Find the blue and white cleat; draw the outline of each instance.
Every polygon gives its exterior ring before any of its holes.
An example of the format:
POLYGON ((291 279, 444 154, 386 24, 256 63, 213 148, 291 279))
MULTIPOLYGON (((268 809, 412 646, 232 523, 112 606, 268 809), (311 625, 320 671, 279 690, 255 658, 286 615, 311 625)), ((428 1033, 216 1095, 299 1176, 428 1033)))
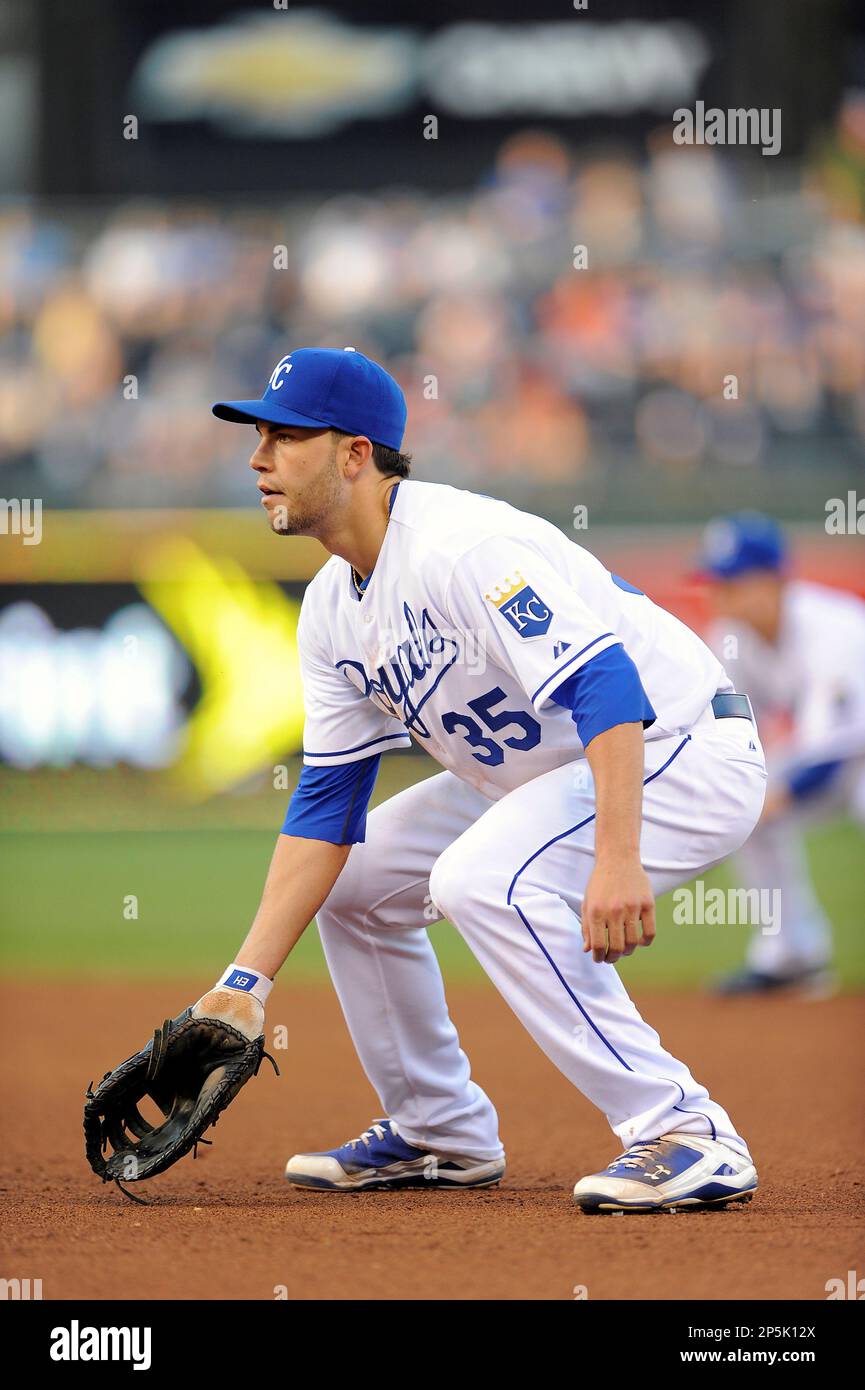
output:
POLYGON ((747 996, 781 995, 785 997, 792 992, 811 1000, 822 1000, 832 997, 838 990, 837 978, 829 967, 824 965, 793 968, 781 973, 769 973, 747 967, 724 976, 714 981, 710 988, 715 997, 727 998, 747 996))
POLYGON ((505 1159, 489 1161, 421 1149, 409 1144, 400 1136, 395 1122, 387 1118, 376 1121, 360 1136, 330 1151, 294 1155, 287 1163, 285 1176, 290 1183, 299 1187, 346 1191, 369 1189, 418 1188, 461 1189, 497 1185, 505 1173, 505 1159))
POLYGON ((702 1136, 669 1134, 653 1141, 634 1145, 602 1171, 581 1179, 574 1188, 574 1201, 586 1214, 669 1211, 720 1207, 732 1202, 749 1202, 758 1185, 756 1169, 751 1161, 717 1141, 702 1136))

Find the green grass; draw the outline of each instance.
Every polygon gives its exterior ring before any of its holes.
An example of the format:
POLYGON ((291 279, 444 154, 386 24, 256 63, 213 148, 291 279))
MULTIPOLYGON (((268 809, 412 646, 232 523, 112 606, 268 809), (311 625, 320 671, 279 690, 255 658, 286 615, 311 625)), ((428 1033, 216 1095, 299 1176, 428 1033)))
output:
MULTIPOLYGON (((849 821, 837 820, 813 830, 807 840, 809 861, 818 897, 833 926, 839 981, 845 989, 865 988, 865 880, 860 870, 865 843, 861 827, 849 821)), ((650 950, 641 950, 619 966, 628 987, 690 987, 741 963, 749 931, 745 926, 681 926, 672 922, 672 901, 669 894, 658 902, 658 936, 650 950)), ((735 859, 705 875, 706 886, 736 886, 735 859)))
MULTIPOLYGON (((30 779, 14 820, 23 827, 0 834, 0 968, 7 974, 127 977, 199 975, 206 981, 231 960, 254 914, 286 796, 261 787, 247 799, 224 799, 205 808, 180 808, 142 778, 100 781, 106 774, 42 774, 41 796, 32 792, 40 778, 30 779), (129 894, 137 897, 138 919, 127 919, 123 909, 129 894), (132 829, 135 824, 169 824, 171 829, 132 829)), ((809 852, 818 893, 834 925, 841 982, 848 988, 865 987, 865 882, 861 869, 865 840, 860 829, 848 821, 823 825, 809 838, 809 852)), ((747 928, 674 925, 669 897, 659 902, 659 937, 651 950, 641 951, 620 966, 629 986, 688 988, 742 959, 747 928)), ((447 979, 486 979, 456 932, 445 922, 430 930, 447 979)), ((291 978, 322 978, 327 975, 314 926, 305 933, 285 970, 291 978)), ((398 760, 376 792, 378 800, 418 774, 413 760, 398 760)), ((707 875, 707 883, 734 883, 731 865, 707 875)), ((0 792, 9 792, 10 774, 3 774, 0 792)))
MULTIPOLYGON (((237 829, 208 831, 19 833, 0 837, 0 873, 3 883, 3 930, 0 939, 0 968, 7 974, 14 971, 117 977, 219 973, 235 952, 253 916, 274 843, 274 832, 237 829), (129 895, 136 897, 137 918, 127 917, 129 895)), ((456 933, 445 923, 432 927, 432 936, 446 969, 460 976, 483 975, 456 933)), ((295 948, 288 968, 293 976, 323 978, 327 974, 316 929, 312 924, 295 948)))

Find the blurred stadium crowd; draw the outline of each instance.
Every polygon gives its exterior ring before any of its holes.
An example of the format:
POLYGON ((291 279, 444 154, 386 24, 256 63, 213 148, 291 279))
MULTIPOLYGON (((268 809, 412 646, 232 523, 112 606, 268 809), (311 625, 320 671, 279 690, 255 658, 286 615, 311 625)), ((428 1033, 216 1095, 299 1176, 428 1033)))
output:
POLYGON ((431 196, 410 187, 318 202, 271 188, 258 200, 217 205, 147 202, 38 210, 19 202, 0 210, 0 492, 43 497, 55 506, 227 505, 248 502, 247 440, 210 417, 211 399, 260 394, 274 362, 292 346, 351 344, 388 364, 410 397, 408 436, 417 475, 469 485, 520 473, 559 484, 625 460, 680 473, 731 465, 774 467, 806 441, 815 465, 833 455, 849 461, 865 444, 865 96, 847 100, 834 133, 762 197, 759 162, 743 167, 718 150, 673 146, 668 128, 650 137, 643 156, 612 150, 576 155, 550 134, 527 131, 507 141, 485 183, 466 195, 431 196), (738 377, 739 401, 723 398, 724 378, 738 377), (587 247, 587 269, 574 268, 574 247, 587 247))

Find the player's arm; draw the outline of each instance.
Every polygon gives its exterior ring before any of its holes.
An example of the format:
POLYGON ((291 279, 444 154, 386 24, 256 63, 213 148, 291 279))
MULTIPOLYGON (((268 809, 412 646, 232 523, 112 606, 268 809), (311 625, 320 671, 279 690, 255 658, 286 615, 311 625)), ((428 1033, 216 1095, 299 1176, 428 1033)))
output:
POLYGON ((644 730, 654 722, 655 712, 643 688, 637 669, 620 643, 589 659, 577 672, 553 691, 551 700, 570 711, 593 775, 595 794, 595 865, 586 890, 581 918, 585 952, 591 950, 595 961, 612 963, 641 945, 650 946, 655 936, 654 899, 650 882, 640 862, 640 838, 644 768, 644 730))
POLYGON ((865 634, 844 633, 844 641, 831 631, 831 640, 811 654, 810 662, 797 703, 793 741, 784 763, 773 780, 765 800, 762 817, 764 821, 772 820, 830 791, 851 762, 858 762, 865 758, 865 701, 862 694, 860 674, 865 668, 865 634))
POLYGON ((592 738, 585 751, 593 776, 595 792, 595 862, 585 893, 582 916, 584 951, 592 951, 594 961, 611 963, 633 952, 637 945, 650 945, 655 935, 654 891, 640 860, 640 840, 644 762, 643 721, 615 724, 592 738))
POLYGON ((365 839, 367 809, 380 762, 380 754, 343 765, 323 767, 305 766, 292 798, 275 848, 257 914, 237 959, 273 979, 308 924, 328 897, 348 857, 352 845, 365 839))
POLYGON ((347 860, 351 846, 281 834, 278 838, 265 882, 260 903, 251 928, 238 953, 238 960, 251 969, 273 979, 311 920, 326 901, 347 860))
POLYGON ((236 957, 210 995, 204 997, 208 1014, 236 1024, 238 1013, 252 1012, 261 1024, 266 1001, 274 978, 307 926, 325 902, 345 864, 353 844, 365 839, 367 809, 381 757, 374 755, 347 764, 323 767, 305 766, 291 800, 271 861, 260 903, 252 925, 236 957))

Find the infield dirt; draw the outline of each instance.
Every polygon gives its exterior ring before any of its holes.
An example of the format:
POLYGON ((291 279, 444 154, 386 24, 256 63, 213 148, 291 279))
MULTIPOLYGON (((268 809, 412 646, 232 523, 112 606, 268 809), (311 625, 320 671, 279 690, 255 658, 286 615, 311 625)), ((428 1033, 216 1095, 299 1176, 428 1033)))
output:
POLYGON ((166 1013, 176 1014, 201 993, 200 980, 185 989, 175 982, 116 986, 37 983, 2 987, 5 1233, 0 1277, 41 1279, 44 1299, 572 1299, 583 1291, 591 1299, 825 1299, 827 1280, 865 1272, 863 1144, 865 1132, 861 1059, 865 999, 717 1001, 694 995, 652 993, 636 1000, 645 1016, 731 1113, 751 1144, 762 1186, 750 1207, 678 1215, 587 1217, 569 1199, 574 1180, 608 1162, 620 1149, 603 1118, 562 1078, 493 991, 464 986, 448 988, 451 1010, 476 1078, 496 1103, 509 1163, 500 1188, 466 1193, 315 1193, 291 1189, 281 1175, 292 1152, 330 1147, 362 1132, 379 1111, 357 1060, 335 998, 328 986, 276 986, 268 1006, 269 1046, 275 1025, 287 1026, 288 1048, 275 1052, 282 1078, 265 1066, 210 1133, 215 1144, 139 1189, 151 1204, 139 1207, 96 1178, 84 1159, 81 1123, 85 1085, 140 1047, 166 1013))

